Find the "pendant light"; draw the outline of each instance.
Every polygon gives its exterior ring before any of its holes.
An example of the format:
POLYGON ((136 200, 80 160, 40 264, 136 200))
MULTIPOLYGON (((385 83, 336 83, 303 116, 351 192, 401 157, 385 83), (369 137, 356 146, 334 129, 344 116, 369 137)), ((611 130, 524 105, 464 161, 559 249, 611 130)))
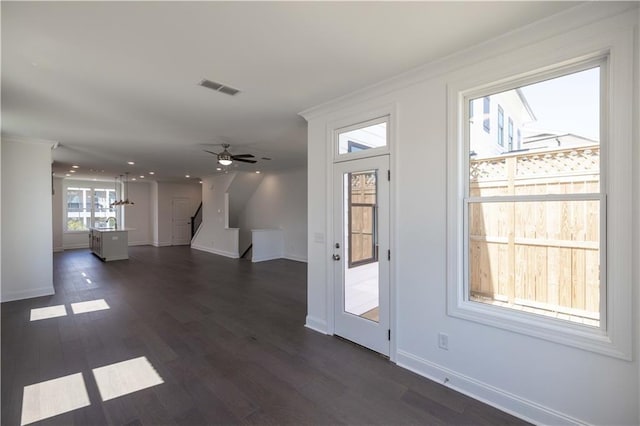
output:
POLYGON ((125 172, 124 191, 124 195, 125 199, 122 203, 122 205, 127 206, 134 205, 135 203, 134 202, 129 200, 128 196, 129 190, 128 192, 129 186, 129 182, 128 178, 129 172, 125 172))
POLYGON ((110 204, 111 207, 116 206, 131 206, 136 204, 128 199, 128 178, 129 172, 126 172, 123 179, 123 175, 120 175, 119 180, 118 177, 114 177, 114 187, 116 194, 116 201, 110 204), (118 182, 120 183, 121 191, 121 195, 119 200, 117 200, 118 196, 118 182))
POLYGON ((110 207, 120 206, 118 205, 120 205, 122 201, 120 200, 118 200, 118 176, 114 177, 114 187, 115 199, 111 204, 110 202, 110 207))

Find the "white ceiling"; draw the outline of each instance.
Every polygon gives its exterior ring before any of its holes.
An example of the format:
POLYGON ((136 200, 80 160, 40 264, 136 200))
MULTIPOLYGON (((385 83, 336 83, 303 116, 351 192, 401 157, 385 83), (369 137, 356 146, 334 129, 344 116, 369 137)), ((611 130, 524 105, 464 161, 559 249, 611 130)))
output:
POLYGON ((248 153, 274 158, 254 165, 240 165, 245 170, 273 170, 306 165, 306 122, 296 113, 576 5, 570 2, 354 2, 280 2, 1 2, 2 80, 2 133, 60 142, 53 154, 55 171, 60 176, 73 164, 79 164, 78 175, 109 179, 127 170, 138 176, 154 169, 158 180, 184 179, 184 175, 205 176, 215 172, 215 158, 201 149, 220 150, 211 144, 227 141, 232 144, 232 154, 248 153), (242 90, 235 98, 196 85, 204 77, 242 90), (136 162, 136 166, 127 166, 128 159, 136 162))

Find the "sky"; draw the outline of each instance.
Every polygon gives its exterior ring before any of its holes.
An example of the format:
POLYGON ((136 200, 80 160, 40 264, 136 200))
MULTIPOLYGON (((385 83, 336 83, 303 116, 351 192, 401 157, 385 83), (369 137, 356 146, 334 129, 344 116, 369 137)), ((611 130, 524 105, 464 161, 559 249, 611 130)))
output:
POLYGON ((538 121, 524 127, 573 133, 593 139, 599 140, 599 87, 600 71, 598 67, 523 87, 521 89, 538 121))

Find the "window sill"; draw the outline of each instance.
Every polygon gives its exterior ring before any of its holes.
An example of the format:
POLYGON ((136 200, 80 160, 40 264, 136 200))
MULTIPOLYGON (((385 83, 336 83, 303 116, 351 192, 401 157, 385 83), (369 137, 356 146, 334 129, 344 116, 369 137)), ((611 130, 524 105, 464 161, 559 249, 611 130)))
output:
POLYGON ((582 349, 625 360, 631 360, 631 355, 616 345, 602 328, 581 324, 574 323, 549 317, 544 317, 534 314, 503 307, 490 305, 473 301, 459 301, 449 306, 448 313, 451 316, 510 331, 557 343, 582 349))

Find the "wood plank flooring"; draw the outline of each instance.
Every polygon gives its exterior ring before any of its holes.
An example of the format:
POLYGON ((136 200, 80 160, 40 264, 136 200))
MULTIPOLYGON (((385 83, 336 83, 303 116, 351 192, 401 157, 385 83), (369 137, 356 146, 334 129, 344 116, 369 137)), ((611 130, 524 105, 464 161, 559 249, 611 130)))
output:
POLYGON ((468 425, 525 424, 520 420, 394 365, 383 357, 344 340, 310 331, 303 326, 306 312, 306 264, 283 260, 258 263, 221 257, 183 247, 130 247, 130 260, 103 263, 84 249, 54 254, 55 295, 2 304, 1 425, 20 425, 22 416, 24 387, 81 373, 90 405, 44 419, 36 424, 65 425, 206 425, 217 424, 302 425, 375 424, 468 425), (145 357, 163 382, 104 402, 93 369, 145 357), (30 322, 30 309, 64 304, 68 315, 30 322), (73 314, 71 303, 104 299, 110 309, 73 314))

